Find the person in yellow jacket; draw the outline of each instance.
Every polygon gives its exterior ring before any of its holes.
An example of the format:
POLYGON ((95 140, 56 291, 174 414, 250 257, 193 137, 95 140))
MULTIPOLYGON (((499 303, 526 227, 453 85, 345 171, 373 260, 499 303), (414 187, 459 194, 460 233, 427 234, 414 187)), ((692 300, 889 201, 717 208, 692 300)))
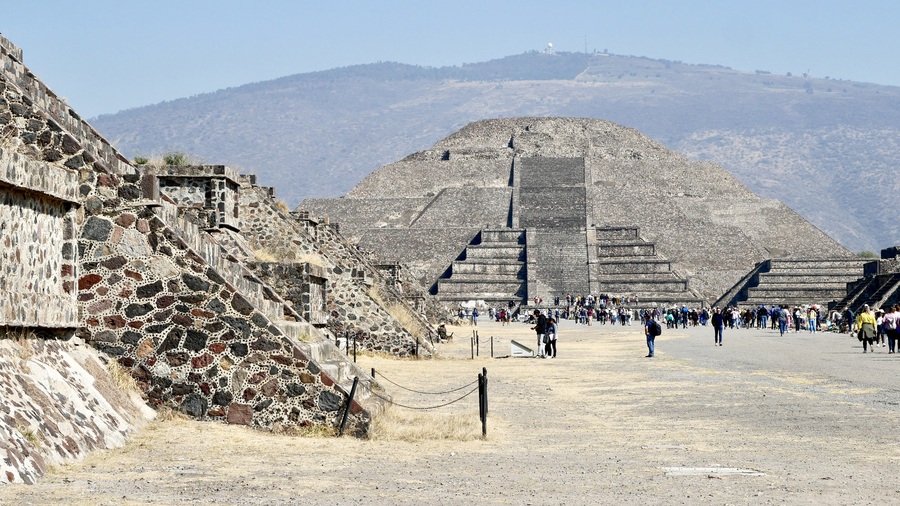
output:
POLYGON ((874 354, 874 348, 873 343, 876 336, 876 320, 867 303, 859 313, 856 318, 857 332, 857 337, 863 344, 863 352, 867 353, 867 347, 871 346, 874 354))

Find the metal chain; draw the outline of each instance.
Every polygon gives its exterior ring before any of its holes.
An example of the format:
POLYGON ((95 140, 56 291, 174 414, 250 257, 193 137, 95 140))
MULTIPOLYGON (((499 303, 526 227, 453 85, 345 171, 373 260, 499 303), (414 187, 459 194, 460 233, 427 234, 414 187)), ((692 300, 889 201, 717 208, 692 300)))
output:
POLYGON ((390 383, 404 390, 420 394, 429 395, 442 395, 455 392, 461 390, 470 386, 478 382, 476 380, 470 383, 454 389, 446 391, 440 392, 429 392, 416 390, 405 387, 385 377, 383 373, 378 372, 378 377, 384 379, 390 383))
POLYGON ((455 403, 467 397, 479 389, 479 387, 476 387, 461 397, 443 404, 438 405, 434 406, 422 407, 418 407, 408 406, 394 402, 392 399, 385 398, 374 391, 369 392, 376 397, 393 405, 403 408, 415 410, 428 410, 435 409, 447 406, 455 403))

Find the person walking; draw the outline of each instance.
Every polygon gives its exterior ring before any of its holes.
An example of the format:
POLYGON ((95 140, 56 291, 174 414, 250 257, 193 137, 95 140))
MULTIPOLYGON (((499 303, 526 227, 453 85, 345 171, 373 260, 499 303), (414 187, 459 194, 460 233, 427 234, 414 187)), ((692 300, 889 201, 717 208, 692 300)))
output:
POLYGON ((556 358, 557 351, 556 347, 557 343, 557 324, 555 318, 549 318, 547 323, 546 334, 547 342, 545 348, 545 354, 550 358, 556 358))
POLYGON ((661 326, 652 316, 648 316, 644 327, 647 345, 648 347, 648 353, 647 358, 651 358, 654 357, 655 347, 655 337, 661 333, 661 326))
POLYGON ((876 320, 874 315, 870 310, 870 309, 867 303, 856 317, 857 333, 857 337, 863 344, 863 353, 867 353, 867 348, 871 347, 874 354, 874 342, 876 335, 876 320))
POLYGON ((537 357, 541 358, 545 357, 544 350, 544 338, 546 334, 547 319, 540 310, 535 309, 533 314, 534 314, 536 325, 530 329, 535 330, 537 337, 537 357))
POLYGON ((888 307, 888 313, 883 318, 882 325, 888 340, 889 352, 891 354, 895 353, 895 347, 900 336, 900 304, 896 304, 892 309, 888 307))
POLYGON ((722 340, 724 324, 724 318, 721 312, 718 307, 716 307, 712 316, 711 321, 712 326, 714 330, 714 345, 722 346, 722 340))
POLYGON ((778 322, 780 334, 782 337, 787 331, 788 327, 789 313, 786 306, 782 306, 778 314, 778 322))
POLYGON ((819 318, 817 310, 811 306, 807 314, 807 320, 808 332, 814 334, 817 332, 818 318, 819 318))

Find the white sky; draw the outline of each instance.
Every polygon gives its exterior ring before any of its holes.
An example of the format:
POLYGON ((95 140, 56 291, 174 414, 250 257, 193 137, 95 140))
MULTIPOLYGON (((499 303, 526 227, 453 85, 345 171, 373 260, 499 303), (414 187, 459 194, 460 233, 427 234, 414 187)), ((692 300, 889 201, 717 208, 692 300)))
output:
POLYGON ((0 32, 24 50, 25 64, 85 118, 101 114, 288 75, 362 63, 390 61, 431 66, 458 65, 543 49, 550 41, 558 51, 608 50, 613 53, 728 66, 738 70, 796 74, 811 71, 811 75, 900 86, 900 67, 898 63, 900 2, 880 0, 786 0, 730 1, 678 0, 502 1, 480 0, 443 1, 419 0, 365 1, 95 0, 0 0, 0 32))

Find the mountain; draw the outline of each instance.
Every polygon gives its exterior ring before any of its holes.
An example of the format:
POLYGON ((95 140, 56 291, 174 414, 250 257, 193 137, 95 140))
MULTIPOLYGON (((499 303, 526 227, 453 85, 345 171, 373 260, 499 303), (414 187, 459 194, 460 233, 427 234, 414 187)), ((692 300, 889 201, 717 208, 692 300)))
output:
POLYGON ((496 60, 453 67, 430 68, 393 63, 376 63, 284 77, 101 116, 90 122, 128 156, 182 150, 210 163, 224 163, 259 176, 262 183, 276 187, 277 194, 293 206, 305 198, 340 196, 377 168, 427 147, 474 120, 527 116, 562 116, 606 119, 638 130, 664 145, 695 160, 710 160, 723 166, 761 197, 779 199, 851 250, 874 250, 896 244, 900 235, 900 181, 894 158, 900 148, 900 88, 825 78, 740 72, 725 67, 607 54, 529 52, 496 60))

